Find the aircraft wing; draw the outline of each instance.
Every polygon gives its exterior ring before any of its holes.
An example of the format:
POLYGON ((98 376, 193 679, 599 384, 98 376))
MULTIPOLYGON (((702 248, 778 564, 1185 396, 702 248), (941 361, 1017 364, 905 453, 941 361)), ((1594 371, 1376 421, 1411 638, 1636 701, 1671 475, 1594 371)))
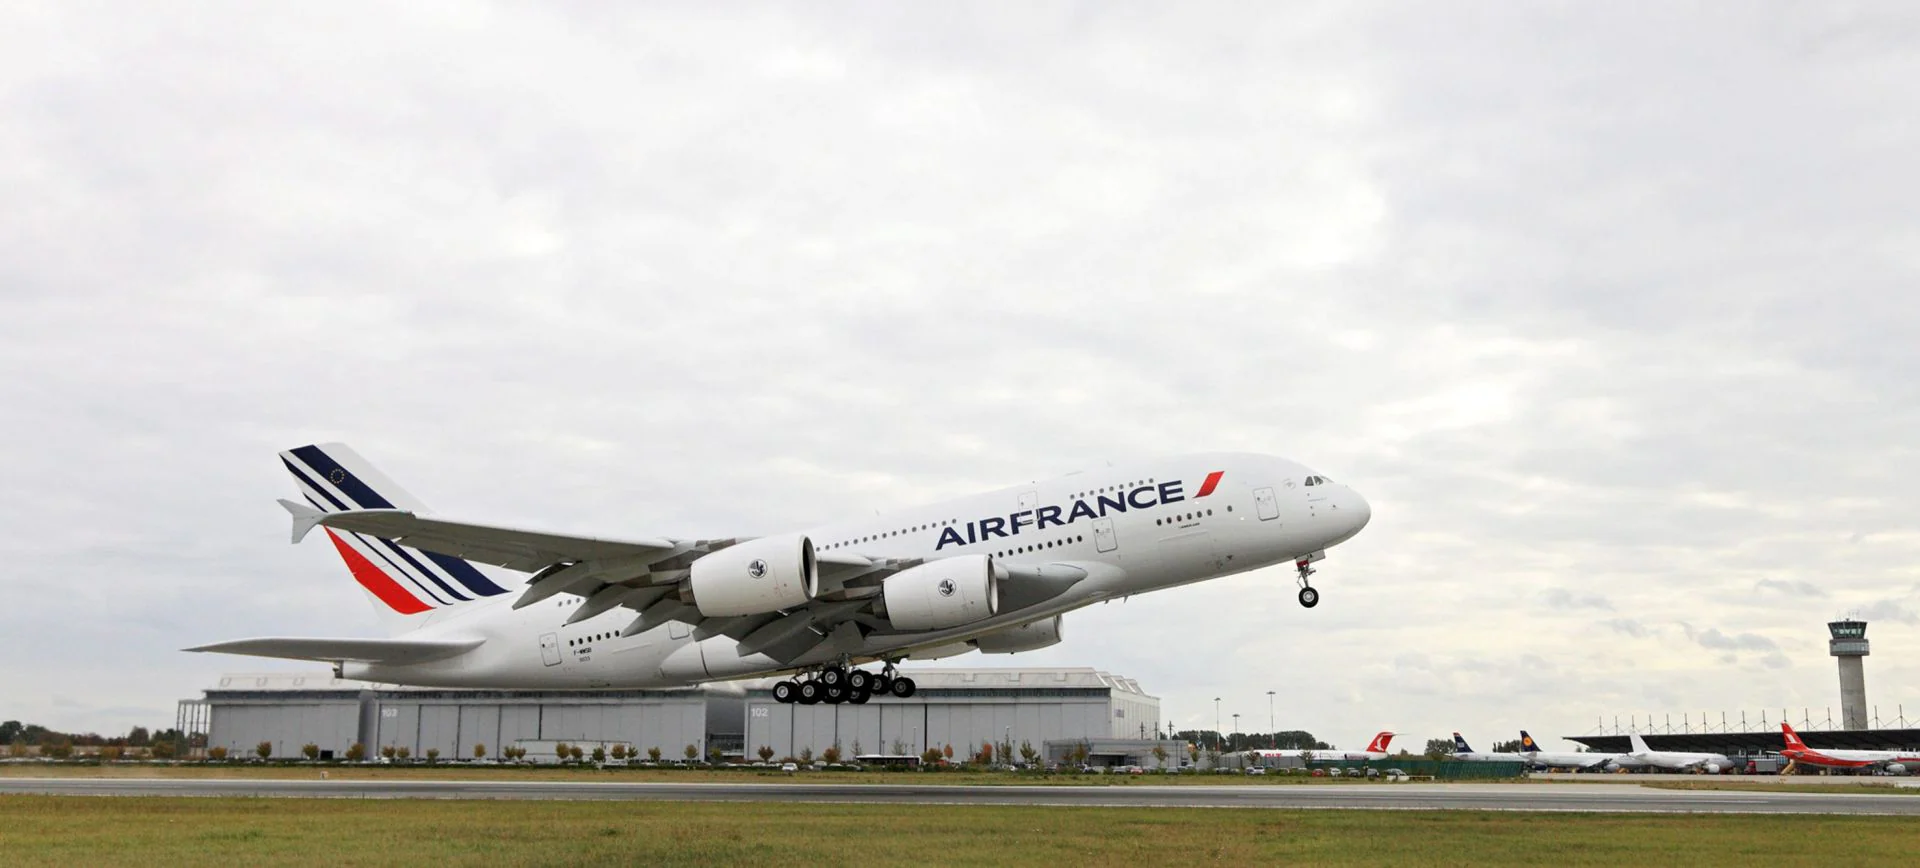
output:
POLYGON ((483 643, 484 639, 369 639, 268 637, 228 641, 185 649, 191 652, 225 653, 310 661, 403 664, 419 663, 451 657, 472 650, 483 643))
POLYGON ((295 542, 315 525, 397 541, 411 547, 524 572, 533 572, 560 562, 601 561, 614 558, 645 559, 675 549, 676 542, 664 539, 621 540, 566 535, 423 517, 402 509, 372 509, 325 512, 306 505, 283 500, 282 505, 295 515, 295 542))
MULTIPOLYGON (((585 599, 571 610, 566 623, 576 623, 622 607, 637 614, 621 635, 632 636, 671 621, 693 626, 696 639, 725 635, 737 640, 740 656, 762 653, 784 662, 795 660, 831 637, 856 647, 867 634, 890 631, 891 625, 873 610, 887 576, 926 563, 923 559, 875 558, 848 551, 815 552, 821 575, 816 599, 786 611, 743 616, 708 618, 681 591, 693 561, 744 540, 609 539, 559 534, 424 517, 402 509, 361 509, 329 512, 285 499, 281 503, 293 517, 294 542, 318 526, 390 540, 425 551, 535 574, 513 606, 519 609, 563 593, 585 599)), ((1003 601, 1015 608, 1059 594, 1086 575, 1085 570, 1065 565, 1001 567, 1003 601)))

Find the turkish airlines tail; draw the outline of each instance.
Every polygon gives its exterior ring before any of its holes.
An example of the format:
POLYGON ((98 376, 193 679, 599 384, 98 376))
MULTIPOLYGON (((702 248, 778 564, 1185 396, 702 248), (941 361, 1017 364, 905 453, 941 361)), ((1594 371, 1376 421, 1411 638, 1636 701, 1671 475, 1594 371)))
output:
MULTIPOLYGON (((467 560, 400 545, 394 540, 322 527, 356 582, 367 592, 375 610, 393 636, 421 627, 431 612, 507 593, 467 560)), ((417 514, 429 513, 425 505, 343 443, 307 445, 279 453, 306 502, 279 501, 293 516, 293 540, 297 543, 317 525, 319 518, 327 513, 360 510, 400 510, 417 514)))

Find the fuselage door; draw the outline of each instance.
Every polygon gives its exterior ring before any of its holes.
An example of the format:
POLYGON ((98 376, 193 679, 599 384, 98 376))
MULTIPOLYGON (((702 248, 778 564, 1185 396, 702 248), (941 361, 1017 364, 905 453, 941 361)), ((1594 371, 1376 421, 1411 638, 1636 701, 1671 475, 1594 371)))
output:
POLYGON ((1117 538, 1114 531, 1113 519, 1109 518, 1102 518, 1092 521, 1097 551, 1102 553, 1115 551, 1117 547, 1117 538))
POLYGON ((1275 491, 1272 487, 1263 487, 1254 490, 1256 512, 1259 519, 1263 521, 1278 519, 1279 515, 1275 491))
POLYGON ((562 660, 556 633, 546 633, 539 636, 539 640, 543 664, 548 667, 559 665, 562 660))

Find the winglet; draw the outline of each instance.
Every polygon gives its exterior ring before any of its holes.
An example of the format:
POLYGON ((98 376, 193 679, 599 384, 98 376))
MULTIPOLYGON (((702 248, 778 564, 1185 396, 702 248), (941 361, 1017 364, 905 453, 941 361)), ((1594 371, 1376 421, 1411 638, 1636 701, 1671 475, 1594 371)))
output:
POLYGON ((292 515, 291 543, 298 544, 328 514, 310 505, 279 498, 278 503, 292 515))

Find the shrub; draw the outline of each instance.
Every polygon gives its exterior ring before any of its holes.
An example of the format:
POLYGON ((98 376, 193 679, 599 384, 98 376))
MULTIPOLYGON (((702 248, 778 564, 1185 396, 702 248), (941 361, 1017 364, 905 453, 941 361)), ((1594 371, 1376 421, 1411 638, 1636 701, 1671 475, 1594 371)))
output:
POLYGON ((563 742, 555 744, 555 753, 558 761, 562 763, 567 762, 570 757, 570 746, 563 742))
POLYGON ((603 764, 607 758, 607 752, 603 746, 595 746, 591 752, 591 757, 594 763, 599 764, 603 764))
POLYGON ((228 749, 223 746, 213 746, 208 749, 207 754, 208 759, 212 761, 225 761, 228 756, 228 749))
POLYGON ((572 760, 579 763, 583 757, 583 749, 578 745, 573 745, 569 747, 569 754, 572 760))
POLYGON ((395 748, 395 756, 399 759, 408 759, 411 755, 411 751, 409 746, 402 745, 395 748))
POLYGON ((657 762, 661 759, 662 753, 661 748, 655 746, 647 749, 647 755, 651 761, 657 762))
POLYGON ((394 745, 387 745, 382 747, 380 752, 382 757, 390 760, 395 758, 398 753, 394 745))
POLYGON ((691 761, 697 759, 699 755, 698 749, 695 745, 690 743, 685 746, 683 753, 686 760, 691 761))
POLYGON ((836 764, 840 762, 841 756, 841 749, 836 745, 828 748, 822 752, 822 759, 829 764, 836 764))
POLYGON ((121 759, 124 750, 118 746, 109 745, 101 748, 98 755, 100 760, 109 762, 121 759))
POLYGON ((524 759, 526 755, 526 748, 517 746, 511 749, 511 757, 517 761, 524 759))
POLYGON ((942 762, 944 758, 941 750, 929 747, 920 757, 924 768, 932 768, 937 766, 942 762))
POLYGON ((273 752, 273 744, 269 741, 262 741, 257 744, 254 750, 255 754, 261 759, 267 759, 271 757, 273 752))
POLYGON ((174 758, 175 752, 175 744, 169 740, 158 740, 151 742, 149 749, 149 756, 154 759, 161 760, 174 758))
POLYGON ((611 757, 617 761, 624 761, 628 755, 627 747, 623 744, 615 744, 611 751, 611 757))
POLYGON ((770 761, 775 753, 774 749, 767 745, 762 745, 757 749, 757 754, 763 762, 770 761))
POLYGON ((317 744, 309 743, 302 746, 301 751, 304 757, 309 760, 317 760, 320 754, 320 750, 317 744))
POLYGON ((486 745, 483 743, 475 743, 473 747, 473 755, 475 759, 484 759, 486 755, 486 745))
POLYGON ((28 745, 21 741, 15 741, 8 745, 8 756, 16 758, 26 757, 28 754, 28 745))
POLYGON ((807 747, 802 750, 799 755, 802 763, 811 763, 814 755, 811 747, 807 747))
POLYGON ((360 743, 356 742, 349 747, 346 753, 346 759, 353 762, 359 762, 365 759, 366 751, 364 745, 360 743))
POLYGON ((429 748, 425 753, 426 758, 428 763, 433 763, 439 758, 441 751, 436 747, 434 748, 429 748))

